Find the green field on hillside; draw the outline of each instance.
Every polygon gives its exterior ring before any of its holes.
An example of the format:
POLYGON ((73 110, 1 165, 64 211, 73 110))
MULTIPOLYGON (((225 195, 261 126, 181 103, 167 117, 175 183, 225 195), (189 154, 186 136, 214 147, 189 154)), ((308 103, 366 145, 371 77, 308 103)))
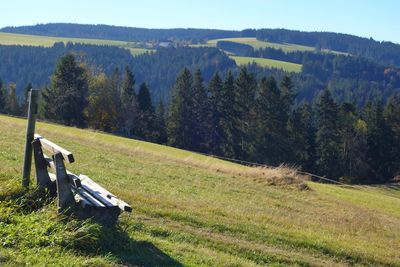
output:
MULTIPOLYGON (((315 51, 314 47, 295 44, 285 43, 277 43, 262 41, 260 41, 255 38, 224 38, 222 39, 217 39, 211 40, 207 42, 206 46, 216 46, 217 42, 220 41, 228 41, 240 43, 249 45, 253 47, 254 49, 267 48, 281 49, 285 52, 304 51, 315 51)), ((331 50, 326 49, 322 49, 321 51, 327 53, 331 53, 338 54, 347 55, 347 53, 331 50)))
POLYGON ((266 48, 270 48, 281 49, 285 52, 302 51, 315 51, 314 47, 305 46, 293 44, 284 44, 268 42, 260 41, 255 38, 225 38, 221 39, 217 39, 208 41, 207 44, 211 46, 216 46, 217 42, 220 41, 227 41, 240 43, 249 45, 253 47, 255 49, 266 48))
POLYGON ((237 65, 245 65, 253 63, 257 63, 259 65, 263 67, 270 68, 275 68, 282 69, 289 72, 301 72, 302 66, 301 64, 297 64, 289 62, 282 61, 262 58, 249 57, 229 56, 235 61, 237 65))
POLYGON ((98 45, 102 45, 117 46, 123 48, 129 49, 133 55, 135 55, 147 52, 152 50, 141 48, 133 48, 134 44, 128 42, 111 40, 95 39, 74 38, 54 37, 34 35, 17 34, 11 33, 0 32, 0 45, 21 45, 40 46, 49 47, 53 46, 57 42, 61 42, 68 43, 66 42, 89 44, 98 45))
POLYGON ((118 227, 102 226, 91 221, 81 221, 56 216, 55 203, 41 205, 39 201, 33 202, 21 195, 20 184, 26 120, 0 115, 0 265, 5 266, 252 266, 400 266, 400 187, 370 186, 345 187, 307 182, 309 189, 304 191, 303 181, 287 168, 271 169, 251 168, 177 149, 91 131, 45 123, 37 123, 37 132, 73 152, 76 162, 67 166, 73 173, 87 175, 133 206, 133 214, 122 214, 118 227))

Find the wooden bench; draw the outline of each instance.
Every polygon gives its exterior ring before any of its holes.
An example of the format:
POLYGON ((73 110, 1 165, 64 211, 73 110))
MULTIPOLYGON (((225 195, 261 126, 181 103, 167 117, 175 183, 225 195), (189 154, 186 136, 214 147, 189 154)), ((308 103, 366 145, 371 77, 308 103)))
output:
POLYGON ((68 210, 79 208, 80 212, 90 217, 94 216, 114 219, 118 218, 121 211, 132 212, 131 206, 125 202, 119 199, 114 195, 88 177, 82 174, 78 176, 67 170, 65 166, 64 162, 71 163, 75 161, 73 154, 69 151, 35 133, 32 144, 36 170, 36 178, 39 189, 45 191, 51 195, 58 197, 58 212, 62 213, 68 210), (49 152, 50 157, 43 153, 43 149, 49 152), (54 171, 49 173, 48 169, 54 171))

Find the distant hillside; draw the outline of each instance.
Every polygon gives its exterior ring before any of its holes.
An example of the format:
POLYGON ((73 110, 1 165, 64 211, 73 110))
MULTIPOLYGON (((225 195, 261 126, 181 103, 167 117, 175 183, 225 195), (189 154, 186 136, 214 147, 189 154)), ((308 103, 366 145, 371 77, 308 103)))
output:
POLYGON ((379 42, 374 40, 371 38, 364 38, 347 34, 327 32, 309 32, 280 29, 262 29, 257 31, 257 39, 261 41, 265 41, 279 43, 292 43, 307 46, 311 46, 317 49, 329 49, 364 57, 387 65, 392 65, 400 67, 400 44, 393 43, 388 41, 379 42))
MULTIPOLYGON (((151 29, 131 27, 127 27, 104 25, 88 25, 64 23, 52 23, 48 24, 39 24, 32 26, 8 27, 3 27, 0 31, 5 32, 27 34, 63 37, 86 38, 107 39, 125 41, 143 41, 160 40, 175 39, 199 41, 206 39, 212 39, 234 37, 240 37, 246 34, 246 32, 208 29, 186 29, 182 28, 172 29, 151 29)), ((255 33, 252 33, 253 37, 255 37, 255 33)))
POLYGON ((184 40, 192 44, 203 43, 209 40, 224 38, 255 37, 261 41, 267 41, 273 43, 284 44, 295 44, 319 50, 332 50, 359 56, 367 58, 383 64, 400 67, 400 45, 390 42, 380 42, 376 41, 371 38, 364 38, 353 35, 329 32, 307 32, 283 29, 251 29, 240 31, 234 31, 211 29, 187 29, 183 28, 173 29, 152 29, 102 25, 90 25, 63 23, 52 23, 48 24, 39 24, 31 26, 7 27, 0 29, 3 32, 38 35, 62 37, 89 38, 115 40, 132 42, 136 41, 141 42, 167 40, 184 40))

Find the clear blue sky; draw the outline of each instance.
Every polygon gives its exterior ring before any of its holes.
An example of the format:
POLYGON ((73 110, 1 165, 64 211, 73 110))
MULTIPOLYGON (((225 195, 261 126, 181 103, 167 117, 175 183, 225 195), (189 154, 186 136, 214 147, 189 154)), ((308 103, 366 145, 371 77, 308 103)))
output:
POLYGON ((365 37, 372 37, 377 40, 385 40, 400 43, 400 0, 257 0, 201 0, 194 1, 182 0, 69 0, 6 0, 1 2, 0 27, 8 26, 31 25, 39 23, 58 22, 66 22, 96 24, 104 24, 153 28, 167 28, 180 27, 228 29, 240 30, 247 28, 284 28, 311 31, 329 31, 347 33, 365 37))

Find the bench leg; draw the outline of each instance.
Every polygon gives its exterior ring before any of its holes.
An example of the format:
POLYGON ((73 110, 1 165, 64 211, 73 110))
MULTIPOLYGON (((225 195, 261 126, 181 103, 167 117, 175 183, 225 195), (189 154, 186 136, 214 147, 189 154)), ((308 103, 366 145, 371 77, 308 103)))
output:
POLYGON ((72 206, 75 202, 74 198, 69 181, 69 180, 64 163, 64 161, 63 157, 61 153, 57 153, 54 155, 54 159, 56 168, 56 180, 58 196, 58 214, 62 213, 68 209, 72 207, 72 206))
POLYGON ((47 169, 47 164, 42 151, 40 140, 36 139, 32 142, 35 163, 36 175, 37 184, 40 189, 40 190, 44 190, 47 187, 50 192, 52 191, 53 187, 52 187, 50 178, 47 169))

